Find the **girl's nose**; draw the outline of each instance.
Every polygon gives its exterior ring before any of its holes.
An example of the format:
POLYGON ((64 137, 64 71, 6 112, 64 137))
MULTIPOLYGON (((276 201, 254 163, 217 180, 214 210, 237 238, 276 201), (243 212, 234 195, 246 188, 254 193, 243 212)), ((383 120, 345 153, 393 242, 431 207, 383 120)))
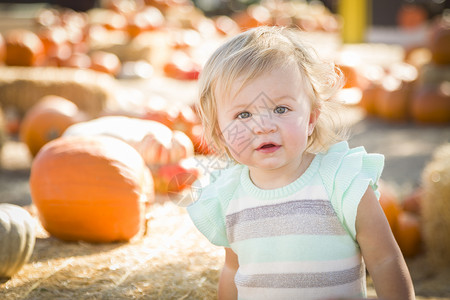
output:
POLYGON ((253 132, 256 134, 266 134, 275 132, 277 129, 277 125, 275 121, 269 116, 265 115, 267 116, 264 116, 254 117, 252 127, 253 125, 253 132))

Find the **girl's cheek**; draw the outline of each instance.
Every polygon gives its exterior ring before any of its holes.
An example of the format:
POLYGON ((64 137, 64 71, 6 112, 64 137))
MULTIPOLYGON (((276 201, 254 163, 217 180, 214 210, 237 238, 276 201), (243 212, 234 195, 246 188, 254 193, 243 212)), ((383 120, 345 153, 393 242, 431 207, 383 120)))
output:
POLYGON ((251 146, 252 141, 256 136, 252 133, 250 128, 244 125, 242 121, 238 121, 232 122, 229 125, 222 129, 222 136, 224 140, 226 146, 234 156, 236 155, 238 156, 244 151, 251 146))

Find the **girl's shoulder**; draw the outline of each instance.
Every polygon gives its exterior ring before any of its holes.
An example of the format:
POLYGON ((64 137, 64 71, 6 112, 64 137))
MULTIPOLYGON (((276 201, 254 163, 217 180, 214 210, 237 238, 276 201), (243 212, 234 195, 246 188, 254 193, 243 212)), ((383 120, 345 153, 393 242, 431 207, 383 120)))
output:
POLYGON ((371 186, 378 198, 379 197, 378 184, 384 165, 384 155, 376 153, 367 153, 364 147, 350 148, 347 142, 346 141, 335 144, 326 152, 318 155, 323 155, 319 171, 323 183, 331 200, 333 206, 338 216, 348 227, 353 236, 355 235, 355 222, 357 206, 368 186, 371 186))
POLYGON ((322 156, 321 161, 320 170, 322 174, 327 174, 331 175, 339 173, 345 176, 348 172, 353 173, 358 171, 362 171, 367 168, 377 169, 381 171, 384 166, 384 155, 377 153, 367 153, 363 146, 352 148, 350 148, 347 141, 342 141, 331 146, 326 152, 320 153, 318 155, 322 156))
POLYGON ((214 171, 210 173, 208 182, 203 184, 196 184, 198 198, 186 208, 195 226, 215 245, 229 247, 226 231, 225 220, 225 211, 239 184, 240 179, 243 166, 239 165, 234 165, 227 168, 214 171))

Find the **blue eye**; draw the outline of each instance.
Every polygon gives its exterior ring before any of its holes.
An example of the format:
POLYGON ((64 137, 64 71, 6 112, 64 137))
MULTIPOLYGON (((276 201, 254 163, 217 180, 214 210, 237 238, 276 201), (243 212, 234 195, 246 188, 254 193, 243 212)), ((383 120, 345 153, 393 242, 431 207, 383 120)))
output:
POLYGON ((251 113, 245 111, 240 113, 236 116, 236 117, 240 119, 245 119, 251 117, 251 113))
POLYGON ((274 113, 278 114, 282 114, 287 113, 289 109, 286 107, 283 106, 279 106, 274 109, 274 113))

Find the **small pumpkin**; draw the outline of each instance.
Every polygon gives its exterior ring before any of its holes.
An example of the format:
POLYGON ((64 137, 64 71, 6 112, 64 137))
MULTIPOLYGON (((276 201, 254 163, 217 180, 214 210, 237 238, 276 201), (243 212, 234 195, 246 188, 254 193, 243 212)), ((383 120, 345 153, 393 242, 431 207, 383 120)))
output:
POLYGON ((397 13, 397 22, 399 26, 403 29, 408 30, 412 30, 424 24, 428 18, 428 14, 426 10, 423 6, 413 3, 403 3, 400 7, 397 13))
POLYGON ((405 211, 415 214, 419 216, 421 215, 421 208, 422 204, 421 204, 424 192, 423 187, 418 187, 415 189, 403 199, 402 204, 402 209, 405 211))
POLYGON ((392 76, 387 76, 382 82, 381 89, 378 94, 377 113, 382 118, 393 121, 403 121, 407 120, 409 114, 408 110, 409 106, 409 90, 405 84, 399 79, 392 76))
POLYGON ((402 252, 405 257, 412 257, 416 255, 420 252, 421 246, 421 230, 420 221, 418 216, 406 211, 401 211, 398 216, 397 225, 394 235, 399 246, 402 252))
POLYGON ((421 123, 446 123, 450 122, 450 81, 441 83, 439 86, 427 85, 423 86, 415 91, 412 100, 411 113, 414 120, 421 123))
POLYGON ((72 136, 58 138, 45 145, 35 158, 32 164, 29 184, 33 203, 37 208, 42 225, 50 234, 60 239, 70 241, 82 240, 89 242, 103 242, 128 241, 140 231, 143 224, 145 212, 145 204, 154 201, 153 181, 150 172, 139 153, 132 147, 126 143, 116 138, 104 136, 72 136))
POLYGON ((370 115, 376 115, 378 106, 379 96, 382 90, 381 84, 382 80, 386 75, 386 71, 379 65, 373 64, 369 64, 363 67, 360 74, 364 77, 368 84, 362 89, 362 96, 359 105, 370 115))
POLYGON ((90 69, 97 71, 102 72, 109 74, 113 76, 117 76, 122 68, 121 62, 117 55, 112 53, 98 50, 100 51, 94 51, 90 56, 91 62, 90 69))
POLYGON ((65 60, 61 61, 61 66, 65 67, 83 69, 87 69, 91 68, 91 60, 90 56, 84 53, 73 53, 70 57, 65 60))
POLYGON ((235 13, 232 17, 242 31, 252 28, 265 25, 272 25, 272 18, 271 13, 268 8, 262 5, 257 4, 253 4, 249 6, 245 10, 235 13))
POLYGON ((357 87, 363 89, 368 83, 366 79, 362 76, 356 65, 349 64, 345 62, 341 62, 336 66, 341 70, 343 74, 345 79, 345 83, 343 87, 344 88, 350 88, 357 87))
POLYGON ((428 43, 429 49, 430 47, 432 61, 438 64, 443 65, 450 64, 450 17, 444 14, 441 19, 438 20, 431 29, 431 32, 428 43))
POLYGON ((70 125, 86 120, 87 116, 83 112, 78 109, 77 105, 65 98, 53 95, 49 95, 42 98, 31 108, 26 112, 20 128, 20 138, 27 146, 32 156, 35 156, 43 145, 52 140, 61 136, 62 134, 70 125))
POLYGON ((144 9, 139 11, 129 18, 127 29, 129 36, 133 38, 144 32, 154 30, 160 28, 164 25, 165 21, 165 17, 157 7, 152 6, 148 6, 144 9))
POLYGON ((170 59, 164 64, 163 69, 165 75, 170 78, 181 80, 197 80, 199 76, 201 70, 201 66, 192 58, 186 53, 180 50, 176 50, 172 55, 170 59))
POLYGON ((5 64, 13 66, 33 66, 42 65, 45 60, 45 50, 44 46, 42 42, 36 34, 31 31, 24 29, 15 29, 8 32, 5 37, 6 47, 6 53, 5 64))
POLYGON ((48 60, 53 60, 66 59, 70 56, 72 51, 68 42, 68 35, 66 30, 61 26, 53 26, 49 27, 44 27, 39 30, 37 34, 43 43, 46 55, 48 58, 48 60))
POLYGON ((200 175, 200 171, 198 165, 197 167, 196 161, 188 158, 177 163, 158 166, 151 172, 154 174, 155 190, 156 193, 173 195, 179 193, 185 189, 189 187, 198 179, 200 175))
POLYGON ((232 36, 237 34, 240 32, 240 28, 238 24, 231 18, 230 17, 225 15, 221 15, 213 18, 217 32, 225 36, 232 36))
POLYGON ((400 215, 401 209, 398 200, 391 187, 387 183, 383 181, 379 181, 379 188, 380 195, 379 202, 384 212, 388 222, 392 231, 394 233, 397 227, 398 217, 399 213, 400 215))
POLYGON ((8 278, 17 273, 30 258, 34 248, 35 242, 35 228, 34 220, 26 210, 19 206, 13 204, 3 203, 0 206, 0 278, 8 278))

